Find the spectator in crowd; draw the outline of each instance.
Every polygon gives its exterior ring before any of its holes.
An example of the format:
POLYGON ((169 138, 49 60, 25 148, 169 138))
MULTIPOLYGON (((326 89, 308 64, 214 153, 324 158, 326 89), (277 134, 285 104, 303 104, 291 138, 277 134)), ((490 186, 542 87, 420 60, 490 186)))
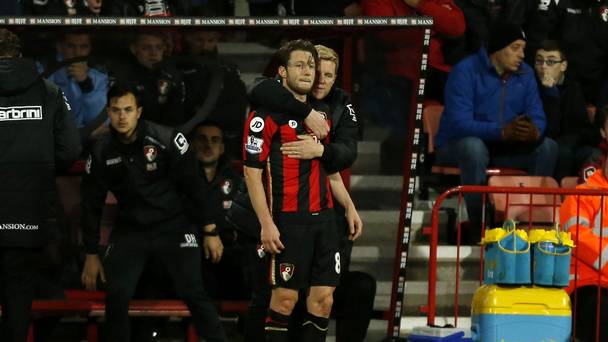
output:
POLYGON ((601 138, 599 143, 592 153, 585 164, 580 168, 578 176, 578 184, 584 183, 598 170, 603 168, 605 161, 605 157, 608 152, 608 111, 604 105, 597 113, 594 118, 594 127, 600 132, 601 138))
POLYGON ((169 63, 164 63, 166 56, 170 54, 167 38, 161 31, 146 30, 138 32, 133 38, 129 47, 132 58, 112 72, 112 76, 116 79, 136 85, 140 97, 145 119, 159 124, 176 127, 184 122, 184 113, 185 88, 180 72, 169 63))
MULTIPOLYGON (((106 73, 89 66, 89 62, 85 59, 68 64, 51 74, 47 79, 54 83, 62 89, 67 98, 79 128, 84 126, 95 119, 105 109, 108 83, 108 77, 106 73)), ((55 63, 50 63, 46 66, 51 68, 54 64, 61 63, 66 60, 90 57, 92 49, 92 42, 90 34, 84 31, 67 31, 60 36, 56 44, 57 53, 55 63)))
POLYGON ((499 20, 510 22, 519 27, 526 27, 529 17, 534 10, 539 0, 454 0, 455 4, 463 11, 466 23, 466 38, 462 48, 463 51, 458 53, 459 56, 475 53, 479 50, 488 39, 491 27, 499 20))
POLYGON ((155 1, 143 0, 104 0, 108 2, 104 4, 104 9, 107 5, 109 15, 124 16, 141 16, 148 17, 159 16, 163 17, 170 16, 186 16, 190 14, 191 6, 191 0, 159 0, 155 1))
MULTIPOLYGON (((361 77, 361 108, 379 123, 388 128, 391 134, 381 145, 380 166, 382 173, 403 174, 403 162, 394 158, 394 155, 403 155, 409 134, 408 124, 413 100, 415 98, 417 83, 420 78, 420 60, 423 36, 422 31, 410 30, 393 30, 376 33, 366 40, 365 69, 361 77)), ((364 16, 400 16, 427 15, 433 17, 434 23, 432 29, 429 56, 429 66, 425 86, 426 97, 443 101, 443 87, 451 66, 445 62, 442 45, 444 38, 464 35, 465 25, 462 11, 450 0, 363 0, 361 3, 364 16)))
POLYGON ((298 16, 326 16, 330 17, 359 16, 362 14, 360 1, 356 0, 339 0, 330 2, 319 0, 293 0, 293 13, 289 13, 298 16))
POLYGON ((537 8, 529 20, 529 38, 531 51, 535 51, 543 40, 548 39, 558 40, 563 51, 568 57, 568 75, 574 80, 579 82, 583 89, 587 103, 596 103, 602 85, 606 77, 608 58, 608 16, 606 9, 608 4, 605 0, 595 1, 587 1, 567 0, 559 1, 539 0, 537 8))
POLYGON ((76 7, 75 5, 77 15, 86 16, 93 16, 106 15, 107 11, 107 7, 103 6, 103 0, 84 0, 80 1, 76 1, 76 7))
MULTIPOLYGON (((205 279, 205 286, 213 299, 248 299, 251 293, 245 280, 243 243, 243 239, 225 219, 226 211, 231 207, 233 198, 242 180, 241 176, 237 173, 231 161, 225 154, 222 128, 216 123, 206 121, 196 126, 192 134, 192 146, 198 162, 198 171, 205 180, 210 191, 209 199, 215 222, 218 228, 220 238, 224 247, 224 252, 219 263, 204 262, 203 279, 205 279)), ((191 210, 200 210, 200 208, 191 208, 191 210)))
MULTIPOLYGON (((322 45, 315 46, 319 56, 319 63, 317 67, 317 79, 311 93, 313 100, 322 101, 329 106, 328 116, 332 124, 329 145, 319 145, 305 137, 299 141, 284 144, 282 148, 284 154, 290 158, 305 159, 319 158, 328 172, 349 168, 356 158, 359 133, 359 122, 348 94, 343 90, 334 86, 337 76, 339 61, 337 53, 332 49, 322 45)), ((332 308, 332 316, 336 318, 336 341, 348 341, 355 342, 364 340, 373 309, 373 302, 375 294, 375 279, 366 273, 349 271, 350 258, 353 244, 349 230, 349 224, 345 218, 343 206, 335 205, 337 215, 336 226, 340 240, 340 283, 334 294, 334 304, 332 308)), ((251 92, 252 103, 282 113, 288 118, 300 120, 306 118, 313 109, 310 104, 300 102, 279 83, 273 80, 266 79, 255 86, 251 92)), ((245 338, 252 341, 259 340, 263 337, 263 321, 269 300, 269 288, 265 283, 265 269, 263 265, 255 275, 262 284, 256 290, 252 297, 245 338)))
MULTIPOLYGON (((401 16, 424 15, 432 17, 434 21, 431 33, 431 39, 429 57, 429 68, 425 90, 426 96, 435 99, 443 99, 443 86, 451 67, 445 60, 443 54, 443 39, 462 36, 465 31, 465 22, 463 12, 454 4, 453 0, 362 0, 363 14, 371 16, 401 16)), ((380 37, 388 47, 386 62, 389 74, 407 78, 411 81, 418 79, 419 65, 416 54, 412 54, 412 42, 407 40, 403 32, 396 31, 381 35, 380 37)), ((399 113, 394 114, 405 118, 409 108, 402 105, 395 107, 399 109, 399 113)), ((402 99, 406 97, 407 92, 402 91, 395 97, 402 99)))
MULTIPOLYGON (((604 227, 608 226, 608 207, 605 202, 606 198, 598 196, 585 196, 571 195, 566 197, 560 208, 560 220, 563 231, 571 232, 576 248, 572 254, 570 270, 570 283, 567 290, 570 295, 575 309, 576 329, 574 337, 577 341, 606 341, 608 337, 608 274, 608 261, 605 256, 608 251, 608 236, 604 227), (599 315, 599 326, 596 326, 598 295, 599 293, 601 304, 599 315), (599 340, 596 340, 596 329, 600 329, 599 340)), ((576 189, 583 189, 608 190, 606 152, 605 149, 597 163, 597 169, 576 189)), ((602 126, 602 133, 604 140, 608 142, 608 125, 605 121, 608 116, 608 108, 604 107, 601 112, 601 116, 605 123, 602 126)))
MULTIPOLYGON (((509 167, 525 169, 532 175, 553 176, 559 148, 553 139, 543 136, 546 126, 546 119, 540 99, 533 69, 524 62, 525 37, 520 28, 510 23, 498 22, 491 30, 487 46, 480 49, 478 53, 463 60, 452 69, 445 88, 445 107, 435 139, 436 153, 436 161, 444 165, 454 165, 459 167, 462 185, 483 185, 486 181, 486 168, 490 166, 509 167)), ((479 236, 482 213, 481 196, 469 194, 466 198, 469 218, 473 224, 473 243, 479 236)))
POLYGON ((21 45, 18 36, 5 29, 0 29, 0 104, 3 114, 0 124, 0 134, 3 142, 0 157, 0 198, 3 203, 0 207, 0 289, 0 302, 2 306, 2 341, 23 342, 27 340, 32 300, 37 290, 42 265, 45 261, 44 250, 49 243, 58 240, 59 234, 55 220, 54 206, 56 193, 55 179, 56 167, 76 159, 80 152, 78 132, 66 101, 60 89, 39 77, 35 62, 21 58, 21 45), (26 107, 31 110, 19 110, 26 107))
POLYGON ((0 15, 4 16, 21 15, 22 15, 22 5, 20 0, 7 0, 0 3, 0 15))
POLYGON ((219 31, 204 29, 195 29, 184 32, 185 52, 177 61, 175 66, 182 73, 186 89, 185 110, 185 117, 189 119, 199 116, 205 101, 215 101, 210 111, 203 120, 207 119, 216 123, 222 127, 224 138, 224 143, 226 147, 228 156, 240 159, 243 127, 247 109, 247 97, 246 88, 240 77, 240 72, 236 64, 222 57, 218 52, 218 45, 221 35, 219 31), (219 91, 215 91, 214 87, 220 87, 219 91), (217 96, 213 97, 214 92, 217 96))
POLYGON ((25 0, 21 2, 22 10, 22 14, 29 15, 41 15, 59 15, 63 16, 76 14, 73 10, 70 14, 69 9, 73 9, 73 4, 76 3, 72 0, 48 0, 44 1, 34 0, 25 0))
POLYGON ((82 274, 82 282, 88 290, 96 290, 98 276, 106 285, 106 306, 107 340, 112 341, 128 341, 130 336, 128 306, 143 268, 148 260, 155 256, 160 259, 171 276, 178 294, 186 303, 191 311, 197 332, 208 341, 227 342, 216 310, 204 290, 201 275, 201 252, 197 236, 200 230, 204 237, 202 243, 205 255, 217 263, 221 258, 223 248, 212 219, 202 178, 196 172, 196 160, 184 135, 177 130, 140 119, 142 109, 136 97, 137 91, 133 88, 117 83, 109 89, 107 110, 112 131, 97 141, 87 161, 86 172, 82 181, 83 240, 87 254, 82 274), (116 196, 120 212, 105 253, 103 268, 98 255, 99 241, 99 223, 105 198, 109 190, 116 196), (188 218, 182 199, 182 195, 195 202, 200 210, 196 211, 196 225, 188 218))
MULTIPOLYGON (((286 142, 295 141, 298 135, 308 134, 302 120, 289 120, 271 115, 269 110, 260 110, 251 113, 244 133, 245 177, 252 204, 261 225, 261 239, 264 250, 271 254, 270 261, 273 268, 270 279, 273 286, 270 302, 270 308, 265 328, 267 341, 290 341, 288 325, 292 311, 298 299, 298 290, 311 286, 307 298, 307 309, 298 341, 324 341, 333 300, 332 295, 340 273, 340 256, 332 207, 333 197, 346 207, 346 215, 351 225, 352 239, 357 238, 361 231, 361 222, 350 198, 337 172, 327 176, 318 159, 305 160, 283 157, 277 147, 286 142), (271 166, 272 194, 266 194, 271 197, 272 214, 266 202, 261 172, 270 153, 275 161, 271 166), (302 177, 310 180, 299 184, 297 189, 284 185, 302 177), (302 169, 302 174, 289 171, 302 169), (280 129, 279 139, 273 138, 280 129), (276 184, 277 179, 284 180, 276 184)), ((290 91, 296 99, 305 102, 313 84, 318 53, 309 41, 297 40, 286 43, 278 52, 279 62, 278 72, 284 87, 290 91)))
POLYGON ((536 51, 534 65, 540 88, 540 94, 547 120, 546 136, 555 140, 559 147, 559 154, 554 176, 558 181, 567 176, 573 176, 589 158, 593 152, 594 148, 600 141, 599 132, 594 127, 589 118, 583 93, 579 84, 567 77, 568 62, 567 57, 560 47, 557 41, 546 40, 542 43, 540 48, 536 51))

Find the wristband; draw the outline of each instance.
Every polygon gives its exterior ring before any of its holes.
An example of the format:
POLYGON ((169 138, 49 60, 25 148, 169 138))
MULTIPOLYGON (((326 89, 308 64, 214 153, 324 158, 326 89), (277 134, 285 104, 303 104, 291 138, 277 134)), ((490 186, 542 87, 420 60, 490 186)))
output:
POLYGON ((219 232, 216 226, 213 230, 209 231, 203 231, 203 236, 219 236, 219 232))

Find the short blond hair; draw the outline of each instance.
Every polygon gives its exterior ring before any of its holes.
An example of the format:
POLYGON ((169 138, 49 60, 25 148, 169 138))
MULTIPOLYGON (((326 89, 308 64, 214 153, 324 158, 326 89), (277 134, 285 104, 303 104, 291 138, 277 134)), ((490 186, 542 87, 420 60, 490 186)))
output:
POLYGON ((335 50, 323 45, 315 45, 315 49, 317 50, 320 62, 322 60, 324 60, 329 61, 334 63, 335 65, 335 71, 337 75, 337 73, 339 65, 339 57, 335 50))

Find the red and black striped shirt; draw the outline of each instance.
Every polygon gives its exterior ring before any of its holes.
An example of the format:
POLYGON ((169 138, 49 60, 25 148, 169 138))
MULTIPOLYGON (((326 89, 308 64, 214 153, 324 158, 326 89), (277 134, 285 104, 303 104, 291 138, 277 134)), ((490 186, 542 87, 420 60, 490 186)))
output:
POLYGON ((279 150, 282 144, 298 140, 297 135, 309 134, 307 128, 302 120, 287 119, 285 115, 272 114, 262 111, 255 111, 250 113, 246 123, 243 138, 243 153, 244 163, 247 167, 266 169, 265 176, 266 195, 271 195, 269 199, 272 213, 314 213, 333 208, 333 201, 330 189, 329 180, 323 167, 318 159, 306 160, 300 160, 287 157, 279 150))

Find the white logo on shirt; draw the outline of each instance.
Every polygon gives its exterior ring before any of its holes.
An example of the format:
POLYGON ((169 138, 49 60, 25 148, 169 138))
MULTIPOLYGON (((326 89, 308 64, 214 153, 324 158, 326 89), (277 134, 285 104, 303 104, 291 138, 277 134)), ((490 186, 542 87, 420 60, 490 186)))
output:
POLYGON ((354 122, 357 122, 357 119, 355 111, 352 104, 345 105, 349 111, 349 115, 351 116, 351 120, 354 122))
POLYGON ((257 132, 261 132, 264 128, 264 121, 262 118, 258 117, 255 117, 251 120, 250 125, 250 130, 257 133, 257 132))
POLYGON ((180 244, 180 248, 193 247, 195 248, 199 246, 198 245, 196 238, 194 234, 184 234, 185 242, 184 242, 180 244))
POLYGON ((254 137, 255 136, 248 136, 247 139, 247 143, 245 144, 245 148, 248 153, 253 154, 260 154, 262 151, 263 139, 254 137))
POLYGON ((182 155, 186 153, 189 147, 188 141, 182 133, 178 133, 175 137, 174 139, 174 143, 177 148, 182 155))
POLYGON ((34 120, 42 120, 42 106, 15 106, 13 107, 0 107, 0 121, 11 121, 34 120))
POLYGON ((296 121, 294 120, 289 120, 288 124, 289 126, 290 127, 294 129, 297 128, 298 125, 296 121))

